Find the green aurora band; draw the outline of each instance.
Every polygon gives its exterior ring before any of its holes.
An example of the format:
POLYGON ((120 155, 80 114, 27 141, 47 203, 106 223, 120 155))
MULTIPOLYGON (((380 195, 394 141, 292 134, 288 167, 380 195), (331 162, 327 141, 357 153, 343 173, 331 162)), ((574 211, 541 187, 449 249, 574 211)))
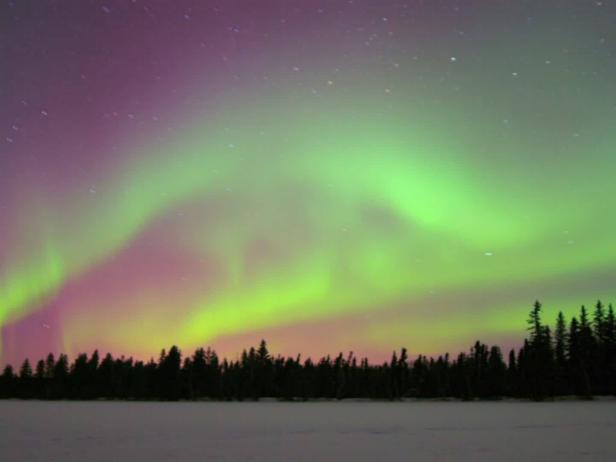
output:
MULTIPOLYGON (((230 147, 223 124, 203 123, 209 130, 194 129, 193 134, 163 146, 146 148, 149 155, 126 156, 141 162, 120 167, 113 177, 110 198, 103 203, 52 204, 52 209, 63 211, 45 219, 58 232, 47 235, 42 260, 33 260, 24 273, 10 274, 2 286, 0 311, 3 320, 14 322, 42 305, 41 300, 56 295, 63 285, 121 251, 147 227, 174 208, 198 199, 201 203, 224 203, 224 220, 202 216, 201 222, 179 232, 189 251, 212 255, 224 264, 227 279, 202 300, 193 300, 176 329, 161 335, 190 346, 212 341, 222 336, 384 307, 397 299, 424 293, 462 288, 478 290, 487 285, 547 279, 612 265, 616 256, 612 235, 614 218, 589 231, 589 224, 601 209, 592 187, 568 188, 573 178, 562 177, 562 170, 545 168, 539 185, 523 177, 487 178, 464 162, 476 147, 477 135, 456 128, 455 122, 438 124, 393 114, 364 116, 361 108, 351 112, 337 110, 335 105, 303 106, 304 113, 287 114, 268 123, 249 115, 230 147), (250 246, 261 238, 273 252, 256 273, 250 270, 250 246), (562 192, 558 201, 542 193, 547 185, 562 192), (71 217, 81 217, 79 225, 67 230, 60 224, 71 217), (592 232, 594 238, 568 245, 571 237, 592 232), (574 222, 568 201, 593 206, 577 209, 574 222)), ((67 338, 89 339, 101 326, 86 320, 72 328, 67 322, 67 338)), ((131 341, 131 330, 112 333, 122 343, 131 341)), ((159 346, 159 336, 149 333, 149 349, 159 346)), ((596 180, 610 184, 608 165, 596 180)), ((598 158, 609 158, 595 148, 598 158)), ((501 315, 510 320, 509 310, 501 315)))

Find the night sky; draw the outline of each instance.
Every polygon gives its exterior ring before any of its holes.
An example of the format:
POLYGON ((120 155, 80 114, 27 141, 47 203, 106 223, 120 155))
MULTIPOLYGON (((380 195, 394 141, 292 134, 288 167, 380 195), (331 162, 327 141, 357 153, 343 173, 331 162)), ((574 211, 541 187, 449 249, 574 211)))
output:
POLYGON ((569 315, 598 298, 613 300, 616 282, 616 1, 475 1, 471 0, 347 1, 188 1, 1 0, 0 9, 0 362, 39 357, 50 351, 74 353, 96 349, 147 359, 175 342, 186 351, 209 344, 228 357, 265 337, 275 352, 313 356, 347 350, 379 360, 404 344, 414 354, 458 353, 476 339, 513 346, 525 333, 526 312, 537 297, 545 303, 548 321, 561 309, 569 315))

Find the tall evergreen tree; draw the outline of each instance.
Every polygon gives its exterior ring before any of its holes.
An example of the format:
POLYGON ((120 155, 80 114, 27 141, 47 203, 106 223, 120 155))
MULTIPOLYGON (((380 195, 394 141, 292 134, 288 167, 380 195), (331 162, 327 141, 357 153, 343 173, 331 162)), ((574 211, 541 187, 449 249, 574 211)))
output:
POLYGON ((568 369, 567 358, 567 328, 565 318, 561 310, 559 312, 557 318, 554 339, 555 367, 555 393, 559 395, 563 395, 568 393, 567 380, 567 373, 568 369))
POLYGON ((55 358, 53 354, 54 353, 49 353, 46 358, 45 363, 45 377, 50 380, 53 379, 55 363, 55 358))
POLYGON ((160 391, 162 397, 167 400, 178 400, 181 396, 180 370, 182 361, 181 353, 177 346, 173 345, 167 354, 161 354, 161 362, 159 363, 160 391))
POLYGON ((33 372, 29 360, 26 358, 22 364, 19 375, 19 391, 18 396, 23 399, 29 399, 33 397, 34 390, 33 385, 33 372))
POLYGON ((605 333, 605 311, 603 303, 599 299, 595 305, 595 309, 593 315, 593 324, 594 334, 595 338, 599 344, 603 344, 605 333))
POLYGON ((272 396, 275 392, 272 385, 273 371, 272 359, 268 350, 266 341, 262 339, 256 352, 255 357, 255 372, 256 398, 267 396, 272 396))
POLYGON ((519 392, 518 387, 518 366, 516 360, 516 356, 515 349, 511 349, 508 356, 507 377, 507 396, 518 396, 519 392))
POLYGON ((60 354, 53 368, 52 391, 52 396, 56 399, 68 398, 68 390, 67 390, 69 370, 69 364, 68 357, 64 354, 60 354))
POLYGON ((12 398, 16 396, 16 378, 11 365, 6 365, 0 378, 0 398, 12 398))
POLYGON ((595 387, 597 371, 596 370, 596 340, 593 334, 593 329, 586 308, 583 304, 580 310, 579 343, 581 370, 584 391, 583 396, 588 397, 592 396, 595 387))
POLYGON ((577 318, 573 317, 571 320, 568 338, 569 342, 568 348, 569 364, 569 381, 576 395, 586 397, 590 397, 592 393, 588 373, 584 364, 581 337, 581 330, 577 318))
POLYGON ((567 328, 565 319, 561 310, 558 314, 555 331, 555 356, 557 364, 560 368, 564 369, 566 365, 567 333, 567 328))
POLYGON ((497 346, 492 346, 490 350, 488 361, 488 368, 487 375, 488 385, 487 396, 494 398, 501 398, 505 393, 506 388, 507 368, 504 362, 500 348, 497 346))
POLYGON ((594 348, 591 360, 591 369, 593 372, 592 378, 593 384, 593 392, 601 394, 606 393, 608 386, 608 370, 609 368, 606 347, 606 317, 604 305, 601 300, 597 300, 593 314, 593 320, 592 324, 594 340, 594 348))
POLYGON ((525 374, 529 382, 531 397, 536 400, 542 400, 554 394, 554 361, 550 329, 542 324, 541 317, 541 310, 542 306, 540 302, 536 300, 529 315, 528 323, 529 327, 530 337, 525 366, 526 367, 525 374))
POLYGON ((540 340, 543 333, 543 328, 541 318, 541 313, 542 305, 538 300, 534 302, 532 310, 530 312, 529 317, 527 321, 531 344, 540 340))
POLYGON ((610 303, 605 323, 605 350, 607 367, 606 365, 606 392, 611 394, 616 395, 616 319, 613 307, 610 303))
POLYGON ((201 398, 207 395, 207 369, 206 354, 204 348, 198 348, 193 355, 192 360, 192 371, 193 369, 192 377, 193 383, 192 387, 195 397, 201 398))

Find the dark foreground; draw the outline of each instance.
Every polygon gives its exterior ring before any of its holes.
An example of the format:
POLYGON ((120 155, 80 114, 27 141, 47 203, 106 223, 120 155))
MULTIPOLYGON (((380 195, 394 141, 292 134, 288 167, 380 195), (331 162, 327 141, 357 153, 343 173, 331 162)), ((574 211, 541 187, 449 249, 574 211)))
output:
POLYGON ((25 462, 38 461, 84 462, 89 461, 262 461, 497 461, 612 461, 616 460, 616 401, 534 403, 530 402, 404 402, 215 403, 73 402, 0 401, 0 460, 25 462))

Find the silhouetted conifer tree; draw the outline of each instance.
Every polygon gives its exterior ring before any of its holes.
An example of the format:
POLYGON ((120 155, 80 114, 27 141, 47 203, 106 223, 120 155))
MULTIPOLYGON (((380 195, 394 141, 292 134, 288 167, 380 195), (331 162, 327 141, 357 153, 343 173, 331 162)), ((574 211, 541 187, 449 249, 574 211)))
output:
POLYGON ((604 394, 607 392, 608 372, 609 368, 606 345, 606 318, 605 307, 599 299, 596 304, 593 314, 592 326, 594 339, 594 349, 592 359, 591 357, 592 383, 593 393, 600 394, 604 394))
POLYGON ((490 350, 488 361, 487 382, 487 396, 494 398, 502 397, 505 393, 506 388, 507 368, 504 362, 500 348, 497 346, 492 346, 490 350))
POLYGON ((34 397, 41 399, 48 399, 47 380, 45 373, 45 361, 41 359, 37 362, 34 379, 34 397))
POLYGON ((161 361, 159 364, 159 369, 160 391, 162 398, 168 400, 176 400, 180 399, 181 395, 180 368, 181 364, 181 353, 177 346, 172 346, 167 354, 161 354, 161 361))
POLYGON ((514 349, 511 349, 508 356, 507 375, 507 386, 506 395, 515 397, 519 395, 518 388, 518 368, 516 360, 516 354, 514 349))
POLYGON ((530 335, 529 341, 526 346, 525 353, 524 375, 528 383, 530 395, 534 400, 541 400, 554 395, 554 353, 552 347, 551 333, 549 327, 542 324, 541 315, 541 303, 536 300, 529 315, 528 322, 528 328, 530 335))
POLYGON ((564 395, 570 393, 567 384, 568 365, 567 360, 567 330, 566 321, 561 310, 558 314, 555 331, 554 342, 555 364, 555 385, 554 390, 556 395, 564 395))
POLYGON ((20 369, 18 387, 18 391, 17 396, 23 399, 31 399, 34 395, 34 391, 33 372, 29 360, 25 359, 20 369))
POLYGON ((68 398, 68 381, 69 365, 68 358, 65 354, 61 354, 58 359, 53 368, 52 389, 52 397, 56 399, 68 398))
POLYGON ((0 398, 11 398, 16 396, 16 378, 14 374, 13 369, 11 365, 6 365, 0 378, 0 398))
POLYGON ((581 371, 582 391, 581 396, 588 398, 592 397, 593 391, 593 384, 596 380, 596 372, 593 367, 595 363, 596 355, 596 342, 593 333, 592 325, 589 320, 587 310, 583 304, 580 310, 579 339, 579 354, 581 371))
POLYGON ((610 303, 605 323, 605 347, 607 368, 606 377, 606 393, 616 395, 616 321, 613 307, 610 303))
POLYGON ((255 392, 252 397, 257 399, 266 396, 273 396, 275 393, 273 385, 273 370, 272 359, 268 350, 267 345, 265 340, 261 340, 258 348, 254 356, 254 370, 255 392))

